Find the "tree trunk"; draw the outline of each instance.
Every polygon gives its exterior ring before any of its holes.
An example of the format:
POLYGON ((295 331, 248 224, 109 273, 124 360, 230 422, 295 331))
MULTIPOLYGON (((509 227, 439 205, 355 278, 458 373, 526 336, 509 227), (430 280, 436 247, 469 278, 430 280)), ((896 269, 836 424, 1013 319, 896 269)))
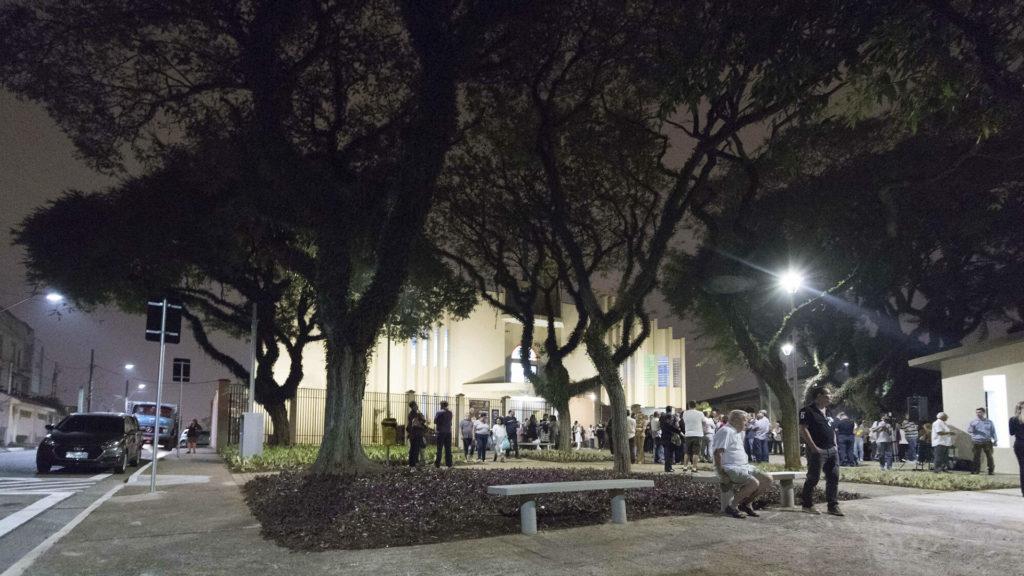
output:
POLYGON ((558 423, 559 433, 556 449, 564 451, 571 450, 572 441, 571 420, 568 400, 560 400, 552 403, 553 406, 558 413, 558 423))
POLYGON ((783 430, 783 445, 785 470, 801 470, 803 466, 800 457, 800 446, 798 412, 798 408, 789 382, 781 374, 767 374, 761 376, 775 394, 778 400, 781 413, 781 423, 783 430))
POLYGON ((613 361, 611 352, 608 345, 603 341, 602 332, 588 329, 585 339, 587 351, 597 370, 601 382, 608 394, 611 405, 612 416, 611 421, 612 441, 614 445, 614 461, 613 470, 616 474, 627 475, 631 474, 631 465, 628 436, 626 422, 627 407, 624 390, 619 376, 618 367, 613 361))
POLYGON ((361 440, 362 401, 365 389, 367 362, 367 352, 356 350, 344 344, 327 342, 327 383, 324 434, 318 456, 310 470, 316 474, 360 475, 374 467, 363 451, 361 440))
POLYGON ((274 432, 268 441, 268 445, 287 446, 291 444, 290 424, 285 402, 263 404, 264 408, 270 416, 274 432))

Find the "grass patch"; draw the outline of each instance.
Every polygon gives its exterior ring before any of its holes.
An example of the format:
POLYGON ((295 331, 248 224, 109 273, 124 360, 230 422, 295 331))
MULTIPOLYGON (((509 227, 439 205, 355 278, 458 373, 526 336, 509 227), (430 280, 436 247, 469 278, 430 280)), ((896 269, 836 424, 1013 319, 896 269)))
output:
POLYGON ((876 466, 864 465, 856 467, 841 467, 841 481, 884 485, 946 491, 969 491, 1014 488, 1020 487, 1018 482, 1006 477, 982 475, 973 475, 966 473, 944 473, 936 474, 929 471, 899 470, 883 470, 876 466))
MULTIPOLYGON (((517 499, 487 496, 487 485, 605 479, 615 477, 612 471, 580 468, 563 468, 482 470, 465 468, 436 470, 430 466, 421 468, 390 467, 360 478, 304 474, 294 471, 259 477, 244 485, 246 501, 262 525, 263 535, 286 547, 299 550, 362 549, 433 543, 519 533, 520 527, 517 499)), ((631 477, 654 480, 655 488, 627 491, 629 519, 719 512, 718 488, 711 484, 697 484, 687 475, 635 474, 631 477)), ((606 492, 548 494, 537 498, 538 528, 545 530, 602 523, 610 519, 610 495, 606 492)), ((766 503, 778 503, 780 495, 777 485, 767 494, 766 503)), ((841 499, 854 499, 857 495, 841 492, 841 499)), ((820 489, 816 491, 816 501, 825 501, 820 489)))
MULTIPOLYGON (((319 451, 319 445, 307 444, 300 444, 289 446, 276 446, 264 445, 263 454, 246 460, 240 458, 238 445, 228 445, 220 453, 232 472, 242 473, 278 472, 288 470, 303 470, 309 467, 315 460, 319 451)), ((389 462, 393 465, 404 465, 408 462, 409 450, 408 446, 391 446, 389 462)), ((378 445, 363 445, 364 452, 371 461, 382 464, 387 460, 385 447, 378 445)), ((433 463, 437 447, 430 445, 420 452, 421 463, 433 463)), ((453 450, 454 465, 465 465, 461 460, 461 451, 457 456, 453 450)))

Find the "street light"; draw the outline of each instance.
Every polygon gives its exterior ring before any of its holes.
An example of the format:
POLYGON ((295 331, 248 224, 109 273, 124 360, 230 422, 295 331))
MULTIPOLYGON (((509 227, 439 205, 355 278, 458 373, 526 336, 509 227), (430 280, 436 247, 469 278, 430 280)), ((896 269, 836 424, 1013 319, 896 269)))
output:
MULTIPOLYGON (((37 297, 39 294, 33 294, 9 306, 0 309, 0 314, 31 300, 37 297)), ((45 295, 46 300, 52 303, 57 303, 63 300, 63 296, 61 294, 54 292, 50 292, 45 295)))
MULTIPOLYGON (((803 276, 798 272, 791 269, 779 276, 779 285, 789 294, 790 304, 790 313, 792 314, 795 310, 794 296, 801 289, 803 281, 803 276)), ((787 372, 791 373, 792 379, 790 383, 793 394, 798 406, 802 403, 797 390, 797 371, 795 363, 795 358, 792 354, 794 350, 794 344, 796 337, 795 327, 793 326, 791 334, 791 342, 785 343, 782 347, 783 354, 787 357, 787 372)))
MULTIPOLYGON (((130 377, 126 377, 124 398, 125 406, 124 412, 128 414, 128 399, 129 393, 130 377)), ((134 364, 131 363, 127 363, 123 366, 126 372, 131 372, 134 368, 134 364)))
POLYGON ((802 286, 803 278, 801 274, 792 270, 790 270, 780 276, 779 280, 780 286, 790 294, 795 294, 802 286))
POLYGON ((787 342, 782 345, 781 350, 785 356, 789 356, 794 352, 794 346, 791 342, 787 342))

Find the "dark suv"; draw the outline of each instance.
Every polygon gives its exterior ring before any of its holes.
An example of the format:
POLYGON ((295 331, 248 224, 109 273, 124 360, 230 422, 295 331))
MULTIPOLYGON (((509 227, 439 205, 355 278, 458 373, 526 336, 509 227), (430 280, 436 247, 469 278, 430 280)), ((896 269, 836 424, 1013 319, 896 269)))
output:
POLYGON ((123 473, 128 466, 137 466, 141 457, 142 434, 135 416, 122 413, 74 413, 55 425, 47 425, 48 434, 41 443, 37 451, 36 460, 37 471, 41 474, 48 473, 52 466, 81 466, 112 467, 116 473, 123 473))

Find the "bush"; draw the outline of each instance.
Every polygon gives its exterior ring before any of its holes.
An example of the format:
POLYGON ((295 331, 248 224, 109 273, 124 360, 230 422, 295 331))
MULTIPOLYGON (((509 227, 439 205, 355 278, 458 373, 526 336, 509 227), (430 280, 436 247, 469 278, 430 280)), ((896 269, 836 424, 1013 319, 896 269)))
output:
MULTIPOLYGON (((308 468, 315 460, 319 451, 319 445, 307 444, 288 446, 275 446, 265 445, 263 455, 244 460, 240 457, 237 445, 229 445, 220 452, 232 472, 247 473, 274 472, 293 469, 298 470, 308 468)), ((409 449, 407 445, 390 447, 390 464, 395 465, 405 465, 408 461, 409 449)), ((381 445, 364 445, 363 449, 370 460, 381 464, 385 463, 385 447, 381 445)), ((421 461, 433 462, 437 447, 429 445, 421 453, 421 461)), ((455 458, 455 464, 462 464, 455 458)), ((455 452, 453 447, 453 458, 455 452)))
MULTIPOLYGON (((304 550, 356 549, 411 545, 518 533, 520 529, 517 499, 487 496, 486 487, 491 485, 605 479, 614 477, 612 471, 574 468, 478 470, 427 467, 412 469, 405 467, 381 468, 378 473, 361 477, 345 477, 304 474, 292 471, 256 478, 244 486, 246 501, 262 525, 263 535, 286 547, 304 550)), ((717 512, 720 505, 715 485, 696 483, 685 475, 637 474, 631 477, 654 480, 656 488, 627 491, 630 519, 717 512)), ((537 498, 538 528, 551 529, 607 522, 610 516, 610 495, 606 492, 548 494, 537 498)), ((780 495, 777 487, 768 493, 768 503, 778 502, 780 495)), ((849 499, 857 496, 841 492, 841 498, 849 499)), ((816 499, 823 502, 823 493, 818 489, 816 499)))
POLYGON ((965 491, 998 489, 1019 487, 1019 482, 1004 477, 981 475, 972 475, 964 473, 945 473, 939 474, 918 470, 882 470, 878 467, 865 463, 865 465, 854 467, 841 467, 841 481, 949 491, 965 491))
POLYGON ((557 450, 545 450, 529 449, 525 450, 520 447, 520 455, 522 458, 539 461, 571 463, 584 462, 610 462, 614 461, 614 457, 610 452, 593 450, 574 450, 565 452, 557 450))

